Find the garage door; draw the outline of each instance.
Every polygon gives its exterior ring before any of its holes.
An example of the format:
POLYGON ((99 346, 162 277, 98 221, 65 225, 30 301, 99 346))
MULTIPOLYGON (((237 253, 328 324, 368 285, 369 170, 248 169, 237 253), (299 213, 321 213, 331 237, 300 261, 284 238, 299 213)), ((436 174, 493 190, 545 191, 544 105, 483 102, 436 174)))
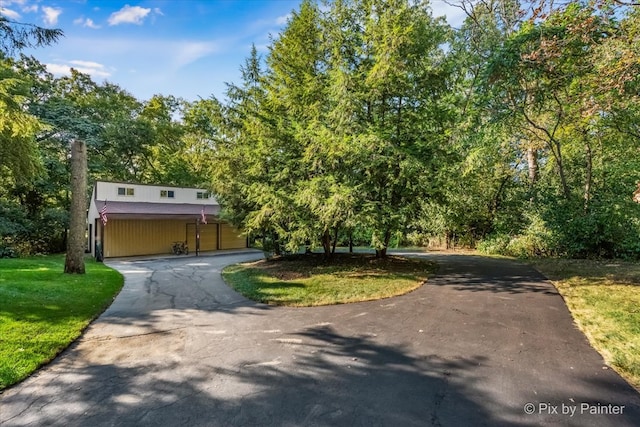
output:
MULTIPOLYGON (((200 224, 200 251, 210 251, 217 250, 218 247, 217 242, 218 238, 217 233, 217 224, 200 224)), ((196 224, 192 223, 193 224, 187 224, 187 243, 190 251, 195 252, 196 248, 196 224)))
POLYGON ((242 235, 241 232, 229 224, 223 223, 220 226, 220 231, 221 235, 220 242, 220 249, 239 249, 247 247, 247 241, 246 236, 242 235))
POLYGON ((185 241, 185 225, 186 221, 170 220, 129 220, 109 219, 108 223, 104 228, 105 235, 104 244, 104 257, 116 257, 171 253, 171 244, 175 241, 185 241))

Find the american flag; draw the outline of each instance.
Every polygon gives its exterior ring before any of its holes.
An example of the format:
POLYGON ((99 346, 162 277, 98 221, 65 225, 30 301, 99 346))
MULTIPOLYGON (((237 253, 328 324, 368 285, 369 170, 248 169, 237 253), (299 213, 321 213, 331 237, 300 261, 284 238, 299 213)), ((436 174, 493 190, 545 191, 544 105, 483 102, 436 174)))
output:
POLYGON ((204 205, 201 210, 201 223, 206 224, 207 224, 206 216, 204 212, 204 205))
POLYGON ((103 226, 106 226, 108 220, 106 210, 107 212, 107 206, 106 201, 105 199, 104 206, 100 209, 99 214, 100 218, 102 222, 103 226))

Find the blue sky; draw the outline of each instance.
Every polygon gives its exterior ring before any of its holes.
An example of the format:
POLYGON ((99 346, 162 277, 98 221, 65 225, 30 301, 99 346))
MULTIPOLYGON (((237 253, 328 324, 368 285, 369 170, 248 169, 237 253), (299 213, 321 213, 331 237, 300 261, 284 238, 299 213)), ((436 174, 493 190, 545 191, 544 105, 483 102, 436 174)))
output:
MULTIPOLYGON (((276 36, 284 26, 291 11, 298 8, 301 0, 151 0, 147 1, 85 0, 0 0, 0 13, 12 20, 63 30, 65 36, 54 45, 26 52, 34 56, 56 75, 68 74, 70 66, 91 75, 94 81, 101 82, 105 80, 115 83, 141 100, 145 100, 156 94, 173 95, 191 100, 213 96, 224 99, 225 82, 240 82, 239 68, 250 51, 251 45, 255 44, 261 54, 266 54, 270 34, 276 36)), ((439 0, 433 0, 434 16, 446 15, 453 26, 460 22, 461 12, 439 0)))

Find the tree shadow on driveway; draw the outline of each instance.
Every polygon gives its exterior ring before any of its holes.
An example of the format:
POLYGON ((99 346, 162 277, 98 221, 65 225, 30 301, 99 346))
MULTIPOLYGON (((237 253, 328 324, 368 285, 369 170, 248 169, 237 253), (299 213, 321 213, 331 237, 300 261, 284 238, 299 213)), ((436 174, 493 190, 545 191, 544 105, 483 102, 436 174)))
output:
POLYGON ((349 337, 338 334, 329 327, 317 327, 297 334, 299 344, 293 345, 285 341, 274 345, 294 347, 289 349, 290 358, 278 357, 275 362, 250 357, 251 352, 232 365, 221 365, 214 360, 202 361, 188 369, 174 361, 155 361, 144 366, 127 366, 123 364, 93 364, 79 368, 64 361, 53 366, 57 373, 54 380, 37 388, 27 384, 19 393, 4 397, 1 421, 3 426, 38 425, 91 426, 113 425, 274 426, 288 425, 345 426, 493 425, 496 420, 472 397, 465 395, 472 386, 457 384, 455 379, 457 371, 470 369, 482 362, 482 358, 473 357, 444 360, 434 356, 412 357, 401 347, 381 345, 363 337, 349 337), (40 394, 34 401, 33 393, 40 394))
POLYGON ((488 292, 513 294, 532 293, 538 293, 548 295, 558 295, 557 290, 545 277, 531 266, 513 260, 492 258, 473 255, 448 255, 429 254, 428 258, 440 263, 440 268, 434 278, 430 279, 428 283, 439 286, 449 286, 455 289, 473 292, 488 292))
MULTIPOLYGON (((132 366, 122 363, 95 363, 85 366, 74 366, 70 358, 54 366, 56 377, 45 384, 28 384, 17 393, 4 396, 0 422, 4 426, 44 425, 85 426, 155 426, 159 425, 220 426, 408 426, 560 425, 627 426, 636 425, 637 418, 584 417, 573 420, 545 414, 525 415, 521 406, 513 407, 495 400, 491 392, 483 391, 482 377, 475 374, 479 366, 489 362, 482 356, 470 356, 447 359, 433 354, 416 355, 411 349, 402 346, 382 344, 369 337, 347 336, 328 326, 316 326, 271 343, 274 348, 253 352, 250 348, 237 350, 242 354, 229 364, 227 358, 201 358, 188 365, 168 358, 132 366), (277 351, 278 357, 268 358, 269 351, 277 351)), ((179 351, 169 349, 168 356, 179 356, 179 351)))

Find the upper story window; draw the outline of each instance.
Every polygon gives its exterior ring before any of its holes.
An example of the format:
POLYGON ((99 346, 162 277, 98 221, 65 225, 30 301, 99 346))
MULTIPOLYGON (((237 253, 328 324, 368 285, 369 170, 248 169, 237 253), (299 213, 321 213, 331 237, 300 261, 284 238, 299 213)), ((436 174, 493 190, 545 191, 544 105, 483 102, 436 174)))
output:
POLYGON ((208 192, 197 192, 197 199, 209 199, 210 195, 208 192))
POLYGON ((118 187, 117 194, 120 196, 134 196, 134 188, 126 187, 118 187))
POLYGON ((163 198, 173 198, 175 197, 175 193, 174 190, 161 190, 160 193, 160 197, 163 198))

